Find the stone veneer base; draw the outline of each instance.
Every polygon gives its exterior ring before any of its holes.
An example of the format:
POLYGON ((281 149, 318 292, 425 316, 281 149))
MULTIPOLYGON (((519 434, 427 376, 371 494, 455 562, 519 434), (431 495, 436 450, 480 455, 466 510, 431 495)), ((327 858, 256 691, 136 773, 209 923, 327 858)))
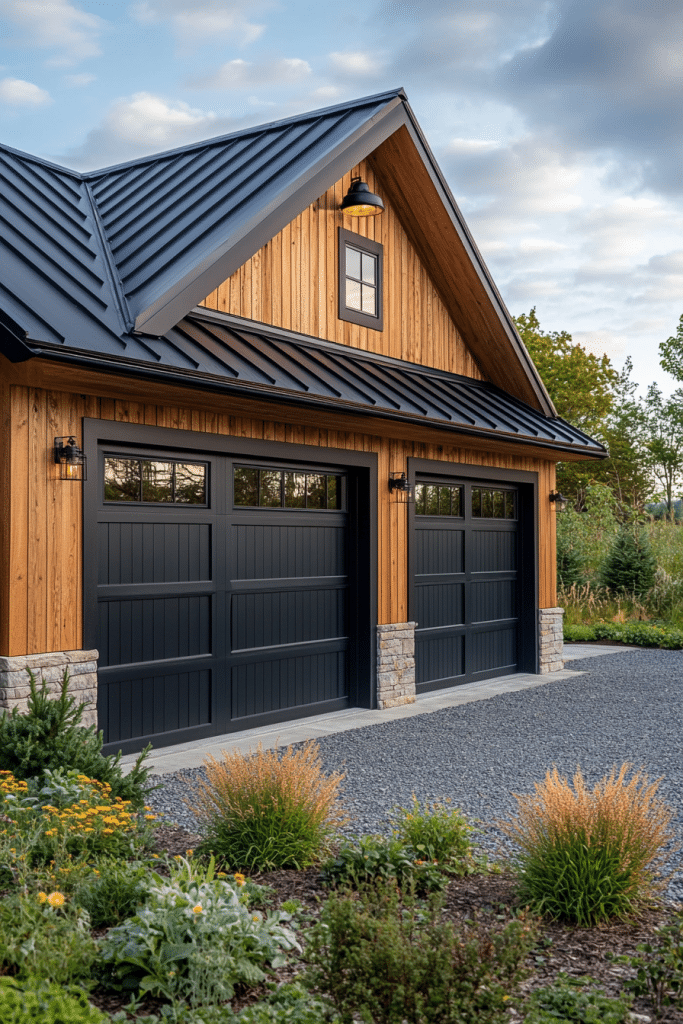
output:
POLYGON ((0 658, 0 709, 12 710, 15 706, 23 714, 27 709, 27 699, 30 694, 30 684, 29 669, 39 685, 43 678, 52 694, 59 692, 65 669, 69 671, 69 692, 81 703, 87 705, 80 722, 87 726, 97 724, 97 659, 100 653, 96 650, 55 652, 0 658))
POLYGON ((405 623, 383 624, 377 626, 377 692, 378 708, 383 709, 415 703, 415 621, 405 623))
POLYGON ((564 669, 563 648, 563 622, 564 608, 559 608, 539 609, 539 673, 544 674, 564 669))

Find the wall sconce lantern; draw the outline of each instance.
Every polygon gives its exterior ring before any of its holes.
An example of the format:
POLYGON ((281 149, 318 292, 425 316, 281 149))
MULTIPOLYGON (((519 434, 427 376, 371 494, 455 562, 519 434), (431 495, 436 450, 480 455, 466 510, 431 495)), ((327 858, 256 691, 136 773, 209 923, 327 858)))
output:
POLYGON ((87 459, 73 436, 55 437, 54 448, 54 462, 60 466, 60 478, 64 480, 87 480, 87 459))
POLYGON ((565 511, 569 500, 559 492, 555 492, 555 491, 550 493, 549 499, 552 504, 553 502, 556 513, 560 513, 565 511))
POLYGON ((412 497, 413 491, 413 487, 407 478, 405 472, 393 473, 392 474, 389 480, 389 488, 390 492, 396 491, 405 495, 408 500, 412 497))
POLYGON ((367 184, 358 177, 353 177, 348 191, 341 204, 341 210, 348 215, 356 217, 376 216, 384 211, 384 204, 381 198, 370 191, 367 184))

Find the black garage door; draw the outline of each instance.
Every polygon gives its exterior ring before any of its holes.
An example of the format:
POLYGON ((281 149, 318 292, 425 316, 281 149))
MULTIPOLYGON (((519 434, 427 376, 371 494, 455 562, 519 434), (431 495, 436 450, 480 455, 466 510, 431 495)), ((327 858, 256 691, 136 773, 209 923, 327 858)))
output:
POLYGON ((518 575, 518 534, 519 500, 517 487, 465 480, 417 479, 415 493, 413 576, 413 616, 416 622, 416 689, 420 693, 516 670, 519 662, 518 575))
POLYGON ((349 602, 347 473, 337 467, 266 463, 215 455, 104 449, 100 452, 96 546, 98 577, 94 601, 100 657, 98 717, 108 748, 137 749, 149 738, 158 747, 306 714, 339 709, 348 705, 349 602))

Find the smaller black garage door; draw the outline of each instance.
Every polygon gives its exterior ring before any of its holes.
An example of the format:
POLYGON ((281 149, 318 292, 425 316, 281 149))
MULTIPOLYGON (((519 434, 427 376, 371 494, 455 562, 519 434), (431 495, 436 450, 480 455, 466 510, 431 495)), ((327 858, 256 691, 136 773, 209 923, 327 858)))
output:
POLYGON ((464 480, 418 479, 416 485, 414 528, 413 616, 416 622, 416 686, 418 693, 516 671, 519 658, 519 547, 518 543, 519 497, 516 486, 464 480))

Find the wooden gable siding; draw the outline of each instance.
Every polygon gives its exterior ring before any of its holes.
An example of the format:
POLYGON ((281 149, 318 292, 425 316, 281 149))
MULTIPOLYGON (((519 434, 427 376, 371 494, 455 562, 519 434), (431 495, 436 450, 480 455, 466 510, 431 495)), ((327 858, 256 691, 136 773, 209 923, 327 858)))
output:
POLYGON ((200 304, 206 307, 331 341, 479 379, 483 375, 458 332, 415 249, 368 163, 363 162, 296 218, 200 304), (384 245, 384 330, 379 332, 338 319, 337 227, 343 227, 384 245), (360 218, 344 217, 339 208, 353 175, 359 174, 385 202, 385 212, 378 217, 360 218))
MULTIPOLYGON (((378 623, 407 621, 407 563, 408 527, 406 504, 384 486, 391 473, 405 470, 408 457, 538 472, 539 485, 539 607, 555 606, 554 515, 547 497, 555 485, 555 464, 545 459, 511 453, 489 453, 450 443, 438 444, 411 438, 385 438, 378 434, 319 428, 314 412, 307 417, 299 411, 282 408, 281 418, 265 419, 252 416, 232 403, 205 396, 203 407, 162 403, 157 404, 128 400, 120 390, 118 397, 71 393, 23 385, 7 387, 6 437, 13 436, 9 474, 6 544, 0 547, 2 600, 7 612, 8 632, 0 637, 0 656, 82 649, 83 566, 82 561, 82 497, 80 485, 60 480, 51 456, 54 437, 72 432, 80 441, 82 417, 87 417, 233 436, 309 445, 313 448, 376 452, 378 456, 378 623), (294 416, 302 417, 303 422, 286 422, 294 416)), ((86 377, 79 384, 85 391, 86 377)))

